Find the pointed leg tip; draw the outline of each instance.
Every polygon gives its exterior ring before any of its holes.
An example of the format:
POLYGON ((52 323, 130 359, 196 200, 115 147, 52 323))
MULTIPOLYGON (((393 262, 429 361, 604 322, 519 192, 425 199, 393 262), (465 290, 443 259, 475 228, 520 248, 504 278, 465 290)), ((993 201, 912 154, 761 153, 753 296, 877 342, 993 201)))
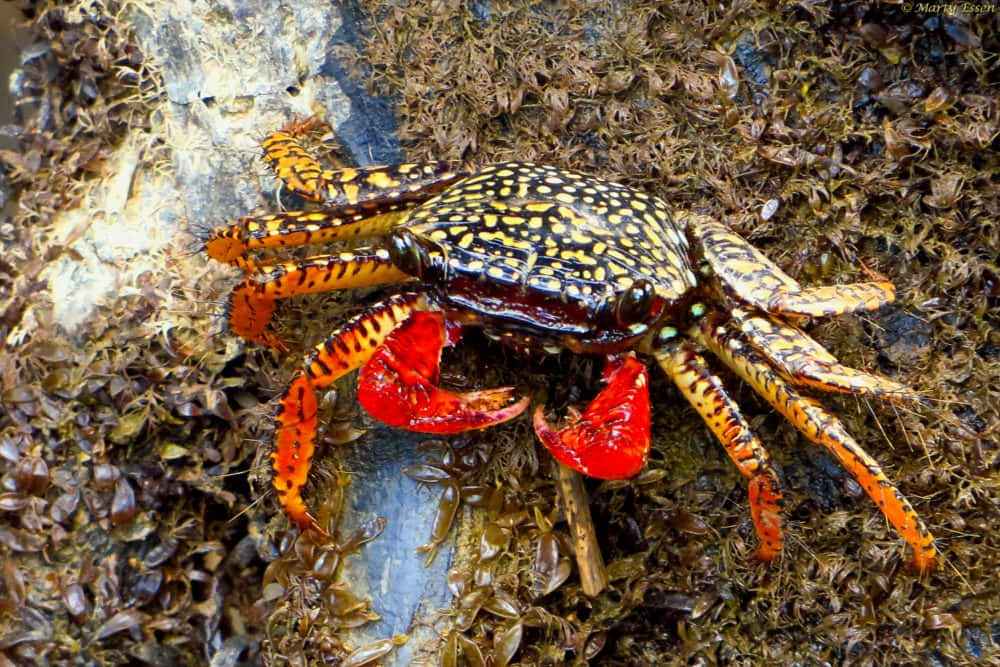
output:
POLYGON ((315 518, 308 510, 306 505, 299 492, 299 488, 294 488, 283 492, 279 492, 279 499, 284 513, 291 523, 296 526, 300 533, 313 533, 328 538, 330 537, 329 533, 323 529, 315 518))
POLYGON ((318 114, 314 114, 307 116, 299 116, 294 118, 284 125, 277 131, 294 136, 300 136, 316 129, 329 127, 329 123, 321 120, 318 114))
POLYGON ((936 552, 930 555, 917 553, 909 564, 908 569, 921 577, 926 577, 930 575, 937 569, 940 564, 939 556, 936 552))
POLYGON ((286 343, 281 338, 274 336, 270 341, 263 343, 278 352, 279 354, 286 355, 290 352, 290 349, 286 343))
POLYGON ((764 563, 772 563, 778 559, 781 553, 780 547, 776 549, 772 546, 761 544, 753 553, 752 558, 757 561, 764 563))
POLYGON ((306 524, 299 524, 299 530, 303 532, 308 532, 317 535, 326 540, 332 539, 330 533, 321 527, 315 518, 310 514, 306 514, 306 524))
POLYGON ((311 514, 307 513, 304 517, 293 517, 289 514, 288 517, 297 530, 300 536, 306 536, 314 542, 319 542, 323 543, 332 541, 332 537, 330 533, 320 526, 318 522, 311 514))

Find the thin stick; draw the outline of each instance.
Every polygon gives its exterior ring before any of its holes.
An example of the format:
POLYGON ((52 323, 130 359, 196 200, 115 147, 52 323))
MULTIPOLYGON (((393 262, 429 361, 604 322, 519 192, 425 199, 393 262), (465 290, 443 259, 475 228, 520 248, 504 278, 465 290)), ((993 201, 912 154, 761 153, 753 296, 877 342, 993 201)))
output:
POLYGON ((607 577, 604 563, 597 540, 589 506, 588 497, 581 474, 561 464, 557 464, 558 472, 558 486, 565 513, 570 529, 582 587, 585 594, 592 597, 600 593, 607 585, 607 577))

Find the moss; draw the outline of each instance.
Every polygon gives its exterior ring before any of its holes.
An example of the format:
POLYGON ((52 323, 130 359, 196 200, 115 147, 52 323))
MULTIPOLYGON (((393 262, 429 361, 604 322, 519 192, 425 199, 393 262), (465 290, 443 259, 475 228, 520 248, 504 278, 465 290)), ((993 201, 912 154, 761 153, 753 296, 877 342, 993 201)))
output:
MULTIPOLYGON (((928 405, 893 408, 842 397, 824 397, 914 503, 940 540, 945 566, 924 581, 905 572, 905 547, 845 473, 729 375, 726 381, 785 472, 789 525, 785 557, 772 567, 751 561, 755 541, 742 478, 665 378, 654 378, 654 452, 649 470, 632 483, 589 483, 596 526, 612 585, 595 599, 582 594, 570 561, 570 536, 557 511, 553 478, 525 423, 471 436, 459 454, 442 447, 427 454, 469 492, 458 520, 478 524, 486 540, 468 540, 451 581, 459 592, 446 649, 454 655, 547 664, 586 660, 608 665, 683 662, 988 662, 1000 654, 1000 545, 997 538, 1000 321, 998 191, 997 15, 929 17, 892 4, 716 6, 699 3, 514 3, 441 1, 365 4, 377 29, 352 57, 356 71, 371 71, 371 88, 394 99, 410 159, 531 160, 584 170, 721 218, 805 283, 837 283, 885 276, 900 288, 898 305, 867 316, 812 323, 809 330, 848 364, 889 374, 919 389, 928 405)), ((9 346, 0 360, 1 547, 3 551, 3 655, 17 662, 197 663, 223 642, 231 655, 331 659, 348 653, 334 632, 367 619, 368 607, 341 588, 335 573, 340 556, 302 539, 293 551, 270 511, 237 512, 262 494, 271 399, 291 373, 265 353, 204 336, 221 325, 205 295, 224 293, 227 278, 209 266, 177 285, 166 257, 161 272, 141 275, 131 293, 105 306, 74 341, 59 331, 43 306, 54 297, 37 286, 40 269, 69 250, 53 241, 53 213, 80 201, 126 128, 148 128, 147 105, 159 90, 140 53, 114 21, 116 2, 89 14, 52 3, 27 8, 34 35, 50 48, 25 65, 27 98, 42 100, 23 120, 22 151, 0 156, 21 208, 0 230, 0 337, 9 346), (169 331, 151 326, 171 309, 169 331)), ((518 384, 562 407, 593 387, 594 369, 567 359, 527 364, 473 337, 447 361, 452 378, 518 384)), ((330 324, 313 314, 344 312, 336 297, 283 304, 279 320, 305 346, 330 324)), ((352 438, 349 391, 327 428, 331 441, 352 438)), ((339 546, 350 551, 378 531, 343 536, 339 546)), ((341 496, 330 492, 319 509, 335 519, 341 496)), ((319 486, 340 489, 346 478, 330 473, 319 486)))
MULTIPOLYGON (((236 404, 250 425, 259 401, 241 389, 256 371, 253 363, 232 369, 235 345, 206 350, 200 329, 213 309, 197 293, 183 293, 163 254, 156 259, 163 270, 132 275, 127 292, 106 303, 72 336, 52 316, 53 295, 41 271, 73 256, 76 237, 57 227, 59 214, 87 204, 88 193, 100 185, 105 165, 129 130, 141 135, 149 128, 149 105, 159 98, 159 86, 127 28, 113 20, 122 5, 111 3, 24 3, 25 31, 35 42, 17 77, 20 152, 3 151, 0 160, 19 202, 10 219, 2 220, 4 265, 0 276, 0 376, 0 444, 6 505, 0 526, 0 545, 5 559, 2 612, 4 662, 120 664, 136 660, 161 664, 196 664, 224 622, 233 624, 225 633, 238 638, 264 629, 263 619, 254 617, 254 589, 234 585, 236 578, 263 578, 263 564, 254 558, 257 543, 266 549, 261 526, 245 516, 234 519, 238 499, 252 495, 243 472, 255 448, 234 430, 236 404)), ((153 142, 143 165, 155 167, 162 156, 153 142)), ((211 284, 213 268, 205 267, 190 278, 211 284)))
MULTIPOLYGON (((770 569, 748 560, 753 544, 742 481, 670 387, 654 382, 654 468, 668 472, 657 483, 633 486, 594 485, 593 508, 615 581, 596 601, 582 598, 572 578, 544 599, 544 608, 567 622, 556 635, 547 623, 527 622, 521 659, 532 663, 554 654, 566 659, 588 649, 605 664, 642 664, 675 658, 793 662, 808 656, 833 661, 974 660, 997 655, 997 542, 988 518, 997 508, 998 353, 997 192, 1000 112, 993 93, 997 65, 984 55, 996 47, 995 15, 930 18, 895 5, 765 6, 714 10, 697 3, 658 5, 458 3, 380 5, 369 10, 379 26, 357 58, 373 67, 374 90, 394 97, 410 158, 460 158, 476 164, 519 158, 575 168, 646 190, 680 207, 707 211, 725 220, 802 281, 832 283, 886 277, 899 286, 900 303, 877 314, 814 324, 811 331, 846 362, 899 377, 927 397, 927 407, 898 409, 834 397, 825 399, 888 470, 937 533, 946 558, 942 570, 925 581, 907 575, 897 538, 844 472, 741 388, 736 393, 785 471, 789 492, 790 539, 782 562, 770 569)), ((533 489, 524 506, 555 502, 552 489, 522 480, 514 486, 533 489)), ((538 604, 522 579, 519 597, 526 609, 538 604)), ((474 627, 469 636, 483 642, 490 631, 474 627)), ((537 537, 519 545, 529 555, 537 537)))

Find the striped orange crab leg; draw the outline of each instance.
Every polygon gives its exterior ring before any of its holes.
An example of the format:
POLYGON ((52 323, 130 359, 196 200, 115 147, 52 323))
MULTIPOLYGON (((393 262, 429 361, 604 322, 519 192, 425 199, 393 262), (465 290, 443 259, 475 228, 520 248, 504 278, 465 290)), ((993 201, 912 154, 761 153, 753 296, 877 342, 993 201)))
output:
POLYGON ((705 318, 688 331, 689 337, 703 345, 746 381, 766 400, 810 440, 827 448, 847 471, 851 473, 897 531, 914 551, 914 565, 923 574, 935 569, 938 557, 934 539, 910 503, 888 479, 878 464, 849 434, 838 419, 816 400, 799 394, 748 344, 743 341, 736 329, 716 318, 705 318))
POLYGON ((650 446, 650 409, 647 368, 630 353, 606 356, 603 379, 607 386, 592 400, 581 415, 571 409, 569 423, 556 430, 545 419, 543 406, 538 406, 534 414, 534 428, 539 438, 557 460, 568 467, 589 476, 604 479, 622 479, 636 475, 647 462, 650 446))
POLYGON ((281 397, 276 419, 275 450, 272 455, 274 473, 273 484, 286 515, 301 528, 313 528, 322 532, 315 520, 309 513, 300 491, 307 481, 317 433, 317 408, 316 390, 325 388, 347 373, 363 365, 378 346, 382 344, 391 331, 416 310, 426 307, 422 296, 410 292, 390 297, 348 321, 321 343, 305 358, 302 371, 297 374, 281 397))
POLYGON ((451 162, 413 163, 391 166, 376 166, 325 170, 303 145, 299 139, 324 124, 313 118, 299 122, 294 122, 270 134, 262 143, 265 160, 291 191, 311 201, 319 202, 327 206, 381 210, 395 202, 404 201, 423 201, 465 175, 458 164, 451 162))
POLYGON ((213 230, 206 241, 206 252, 214 259, 250 270, 257 264, 246 256, 249 251, 379 236, 388 232, 399 218, 402 211, 428 199, 465 175, 456 163, 438 162, 324 170, 302 145, 298 137, 308 133, 316 124, 312 119, 303 123, 293 124, 271 134, 263 142, 265 160, 290 190, 307 199, 322 203, 325 208, 315 211, 293 211, 261 216, 248 216, 213 230))
POLYGON ((212 258, 241 268, 248 276, 230 295, 228 314, 231 329, 248 340, 285 350, 283 342, 267 327, 277 299, 314 292, 397 282, 410 278, 390 264, 386 250, 372 247, 279 264, 255 259, 250 253, 265 249, 377 237, 387 234, 409 207, 429 198, 464 175, 454 164, 444 162, 323 170, 298 140, 319 124, 312 119, 273 132, 263 142, 265 159, 291 190, 310 200, 324 203, 325 209, 246 217, 214 229, 205 241, 205 252, 212 258))
POLYGON ((266 248, 283 247, 382 236, 390 231, 400 214, 393 212, 368 217, 358 214, 344 216, 332 210, 309 212, 294 212, 256 217, 247 217, 213 230, 206 241, 205 250, 212 258, 242 268, 247 276, 230 294, 227 311, 230 328, 234 333, 254 342, 285 350, 285 345, 268 325, 278 299, 308 293, 399 282, 411 279, 391 263, 387 249, 373 247, 359 248, 334 255, 323 255, 287 262, 261 262, 249 256, 251 252, 266 248))
POLYGON ((720 380, 710 369, 704 358, 686 343, 672 343, 653 351, 658 363, 704 420, 743 475, 748 478, 751 515, 760 544, 754 556, 759 560, 770 561, 778 557, 782 550, 781 486, 777 473, 771 465, 768 453, 739 410, 737 403, 730 398, 720 380))
POLYGON ((457 394, 437 387, 440 352, 445 344, 457 343, 461 329, 447 327, 441 313, 427 311, 428 305, 422 294, 404 293, 389 298, 348 321, 306 357, 303 370, 297 374, 282 397, 276 420, 276 446, 273 455, 274 485, 286 515, 301 528, 322 531, 308 510, 301 494, 311 465, 317 430, 317 390, 328 386, 348 372, 363 366, 358 383, 358 400, 377 419, 392 426, 428 433, 456 433, 490 426, 516 417, 528 406, 527 396, 517 401, 510 387, 457 394))
POLYGON ((299 260, 262 266, 235 287, 230 295, 228 315, 231 330, 246 339, 282 350, 286 349, 284 343, 270 327, 269 323, 278 299, 299 295, 341 289, 402 282, 412 278, 392 264, 388 249, 366 247, 341 252, 336 255, 321 255, 299 260))
POLYGON ((215 260, 238 267, 248 274, 266 263, 252 257, 250 253, 259 250, 346 241, 383 236, 388 233, 411 204, 403 202, 398 202, 376 215, 341 213, 335 210, 293 211, 257 216, 248 216, 212 230, 205 242, 205 252, 215 260))
POLYGON ((285 350, 285 345, 268 325, 278 299, 315 292, 399 282, 411 278, 390 263, 388 251, 381 248, 359 248, 334 255, 323 255, 287 262, 261 262, 251 257, 250 253, 257 250, 380 236, 389 232, 400 214, 392 212, 366 217, 360 214, 342 215, 332 210, 309 212, 288 212, 281 214, 245 218, 213 230, 206 241, 205 248, 210 257, 240 268, 249 275, 231 291, 228 303, 228 321, 233 332, 251 341, 285 350))

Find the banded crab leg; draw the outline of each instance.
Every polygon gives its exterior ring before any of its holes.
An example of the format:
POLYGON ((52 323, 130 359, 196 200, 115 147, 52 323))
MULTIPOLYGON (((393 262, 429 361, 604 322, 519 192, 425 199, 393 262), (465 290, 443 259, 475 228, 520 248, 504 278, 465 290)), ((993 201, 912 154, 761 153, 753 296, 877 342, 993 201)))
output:
POLYGON ((789 276, 758 250, 720 223, 704 215, 687 213, 678 216, 679 222, 685 226, 695 241, 695 246, 724 285, 743 301, 770 313, 798 316, 829 316, 876 309, 895 300, 895 288, 890 282, 869 282, 804 288, 789 276))
POLYGON ((923 574, 935 569, 937 553, 933 537, 910 503, 888 479, 876 461, 858 445, 835 416, 814 399, 801 395, 772 368, 765 358, 743 341, 735 328, 709 316, 690 328, 688 336, 708 349, 748 383, 806 437, 828 449, 845 469, 851 473, 897 531, 914 551, 914 565, 923 574))
POLYGON ((347 373, 360 367, 358 395, 361 403, 376 419, 397 427, 429 433, 455 433, 486 427, 516 417, 528 406, 528 397, 516 401, 511 387, 458 394, 437 388, 440 353, 445 344, 454 344, 460 337, 460 328, 448 329, 441 313, 427 312, 428 306, 422 294, 404 293, 389 298, 349 320, 306 357, 302 371, 297 374, 281 398, 276 421, 275 451, 272 455, 275 487, 286 515, 302 529, 322 530, 310 514, 301 495, 311 464, 317 431, 317 390, 328 386, 347 373))
POLYGON ((232 331, 250 340, 284 350, 284 343, 267 327, 277 299, 298 294, 403 281, 411 278, 391 265, 387 251, 375 247, 283 263, 256 260, 250 253, 265 249, 385 236, 413 204, 427 199, 465 175, 447 162, 323 170, 298 139, 318 125, 313 119, 281 128, 263 140, 264 157, 288 188, 307 199, 325 204, 323 210, 286 212, 270 215, 245 217, 214 229, 205 242, 205 250, 211 258, 239 267, 248 276, 230 295, 228 314, 232 331))
POLYGON ((456 163, 440 162, 417 164, 411 163, 394 166, 376 166, 325 170, 303 145, 299 139, 323 124, 313 117, 304 121, 291 123, 269 135, 262 143, 265 160, 291 191, 311 201, 319 202, 327 206, 383 210, 395 202, 406 201, 422 201, 466 175, 456 163))
POLYGON ((415 294, 400 294, 381 302, 343 324, 305 358, 302 371, 297 374, 282 395, 276 417, 275 442, 272 458, 274 474, 273 484, 286 515, 301 528, 313 528, 322 532, 315 520, 309 513, 300 492, 307 480, 315 445, 317 430, 317 407, 316 390, 327 387, 345 374, 365 363, 376 347, 382 344, 391 331, 417 309, 425 306, 423 298, 415 294))
POLYGON ((212 230, 204 246, 209 257, 241 268, 248 276, 234 288, 229 297, 227 311, 230 328, 234 333, 254 342, 285 350, 284 344, 268 325, 278 299, 307 293, 406 281, 411 278, 390 263, 388 250, 381 248, 360 248, 335 255, 322 255, 289 262, 261 262, 248 255, 253 251, 268 248, 347 240, 384 235, 390 231, 400 215, 393 212, 367 217, 361 214, 342 215, 333 210, 311 212, 301 211, 255 217, 247 217, 212 230))
POLYGON ((304 259, 262 266, 236 286, 229 297, 228 317, 231 330, 246 339, 282 350, 287 349, 284 343, 269 325, 277 300, 292 296, 341 289, 402 282, 410 280, 410 276, 399 269, 391 262, 389 251, 384 248, 365 247, 341 252, 336 255, 320 255, 304 259))
POLYGON ((709 265, 725 286, 750 307, 734 304, 729 309, 735 324, 757 350, 773 362, 783 377, 796 384, 832 391, 848 392, 894 400, 918 400, 916 392, 892 380, 841 365, 834 356, 798 328, 756 311, 753 307, 774 315, 803 316, 831 316, 851 312, 874 310, 895 300, 894 286, 887 282, 873 282, 803 288, 759 251, 719 223, 704 216, 688 213, 685 221, 709 265))
POLYGON ((635 476, 647 462, 650 446, 650 408, 648 392, 648 374, 645 366, 630 353, 606 356, 603 378, 607 385, 590 403, 582 414, 570 409, 569 423, 556 430, 545 419, 543 406, 538 406, 534 414, 534 428, 539 438, 557 460, 572 469, 592 477, 604 479, 619 479, 635 476))
POLYGON ((248 272, 257 264, 246 255, 249 251, 267 248, 302 245, 377 236, 387 233, 401 216, 401 211, 429 198, 466 175, 455 163, 441 162, 324 170, 319 163, 302 145, 300 138, 319 124, 313 118, 304 122, 291 124, 271 134, 262 142, 265 160, 291 191, 311 201, 322 203, 324 208, 317 211, 298 211, 259 216, 248 216, 213 230, 206 242, 206 252, 215 259, 238 266, 248 272))
POLYGON ((733 323, 756 350, 768 358, 783 377, 794 384, 830 391, 852 393, 897 401, 905 400, 916 401, 920 398, 914 390, 891 379, 844 366, 822 346, 797 327, 741 307, 734 307, 730 312, 733 323))
POLYGON ((268 248, 357 239, 384 235, 392 229, 400 214, 391 212, 367 217, 361 214, 343 215, 334 210, 310 212, 293 212, 255 217, 246 217, 213 230, 206 241, 205 250, 212 258, 241 268, 248 276, 231 291, 227 310, 230 327, 233 332, 251 341, 285 350, 284 342, 268 327, 277 299, 316 292, 400 282, 412 278, 391 264, 387 249, 371 247, 286 262, 261 262, 249 256, 249 252, 268 248))
POLYGON ((711 429, 740 471, 749 481, 749 495, 751 514, 760 543, 755 555, 758 560, 770 561, 778 557, 782 550, 781 485, 777 473, 771 465, 768 453, 739 410, 738 405, 728 395, 721 381, 710 369, 704 358, 687 343, 674 343, 653 351, 657 362, 711 429))
POLYGON ((251 256, 252 252, 272 248, 291 247, 384 236, 393 228, 409 204, 397 202, 395 206, 375 215, 342 213, 333 209, 312 211, 290 211, 259 216, 247 216, 228 224, 217 227, 211 231, 205 242, 205 251, 213 259, 240 268, 247 274, 270 262, 258 260, 251 256))

